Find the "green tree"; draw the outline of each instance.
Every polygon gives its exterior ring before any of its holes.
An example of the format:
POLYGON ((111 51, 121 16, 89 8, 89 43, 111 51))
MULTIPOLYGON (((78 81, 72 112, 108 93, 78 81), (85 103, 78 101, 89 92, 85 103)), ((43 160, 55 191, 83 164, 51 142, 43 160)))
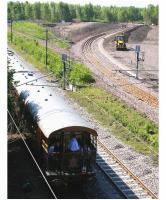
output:
POLYGON ((92 21, 93 19, 94 14, 93 10, 93 6, 90 2, 88 5, 87 3, 84 7, 84 17, 86 21, 92 21))
POLYGON ((33 19, 34 18, 33 9, 33 8, 32 4, 31 4, 27 2, 25 4, 25 19, 33 19))
POLYGON ((10 20, 10 19, 15 17, 14 8, 13 10, 14 2, 9 2, 8 5, 8 20, 10 20))
POLYGON ((153 24, 158 24, 158 6, 155 6, 150 4, 149 6, 148 4, 148 7, 144 9, 142 13, 144 21, 146 22, 144 23, 150 24, 155 23, 153 24))
POLYGON ((51 2, 50 5, 51 18, 51 22, 56 22, 56 6, 54 2, 51 2))
POLYGON ((70 15, 71 19, 75 19, 76 17, 76 7, 73 5, 69 5, 70 15))
POLYGON ((40 2, 36 2, 33 4, 34 12, 34 19, 41 19, 41 3, 40 2))
POLYGON ((101 6, 97 5, 98 6, 93 6, 93 18, 96 20, 101 20, 101 6))
POLYGON ((112 6, 108 7, 104 6, 103 7, 99 6, 95 6, 90 3, 83 6, 64 3, 63 2, 57 3, 52 2, 50 3, 42 3, 38 2, 31 4, 27 2, 23 3, 17 2, 8 2, 8 19, 12 18, 16 20, 41 19, 45 21, 52 22, 57 22, 62 20, 69 21, 74 18, 78 18, 82 21, 94 21, 117 22, 123 22, 132 21, 130 22, 139 21, 144 21, 148 24, 155 23, 153 24, 158 24, 158 16, 159 8, 158 6, 150 5, 146 8, 137 8, 132 6, 128 7, 122 7, 112 6))
POLYGON ((76 18, 77 18, 83 21, 84 17, 84 13, 83 8, 79 5, 77 5, 76 8, 76 18))
POLYGON ((61 2, 58 4, 59 16, 60 14, 60 19, 66 21, 71 21, 72 17, 71 19, 71 15, 68 4, 61 2))
POLYGON ((51 21, 51 12, 50 8, 49 3, 43 3, 41 7, 41 18, 45 21, 51 21))
POLYGON ((8 72, 8 108, 10 112, 13 110, 13 103, 14 99, 12 94, 13 88, 13 75, 14 71, 10 69, 10 65, 8 60, 7 66, 8 72))
POLYGON ((113 20, 113 15, 110 8, 106 8, 105 10, 106 20, 108 22, 112 22, 113 20))
POLYGON ((118 18, 118 21, 121 22, 127 22, 128 20, 128 15, 125 8, 122 7, 118 9, 118 16, 117 14, 118 18))

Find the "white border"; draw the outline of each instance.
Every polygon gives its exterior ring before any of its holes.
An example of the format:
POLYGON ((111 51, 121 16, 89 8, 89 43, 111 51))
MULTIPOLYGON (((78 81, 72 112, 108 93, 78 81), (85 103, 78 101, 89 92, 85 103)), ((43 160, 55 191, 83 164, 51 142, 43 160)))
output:
MULTIPOLYGON (((0 21, 0 59, 0 131, 0 170, 0 199, 7 199, 7 114, 6 110, 7 106, 7 64, 6 66, 7 60, 7 56, 6 52, 7 46, 7 1, 1 0, 0 3, 0 14, 1 12, 0 21)), ((166 109, 166 71, 166 24, 165 22, 166 20, 165 10, 166 12, 165 0, 160 0, 159 7, 160 5, 160 30, 159 34, 160 46, 159 50, 160 56, 159 64, 160 68, 160 143, 159 141, 160 149, 160 199, 165 199, 166 190, 165 189, 165 181, 166 175, 165 173, 166 169, 165 154, 166 138, 165 123, 166 119, 165 115, 166 109)))
POLYGON ((1 12, 0 21, 0 69, 0 158, 1 162, 0 167, 0 182, 1 180, 0 189, 0 195, 1 199, 6 199, 7 197, 7 114, 6 110, 7 106, 7 85, 6 81, 7 75, 7 64, 6 66, 7 60, 7 50, 6 52, 7 44, 7 2, 5 1, 0 1, 0 14, 1 12))

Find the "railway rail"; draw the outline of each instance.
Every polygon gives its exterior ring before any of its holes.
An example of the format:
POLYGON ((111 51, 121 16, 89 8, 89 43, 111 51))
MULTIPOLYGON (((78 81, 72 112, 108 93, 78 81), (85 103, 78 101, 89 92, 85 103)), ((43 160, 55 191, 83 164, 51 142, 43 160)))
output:
POLYGON ((102 141, 98 140, 98 147, 97 164, 100 168, 107 176, 116 186, 126 198, 132 199, 133 198, 152 198, 157 199, 157 196, 150 190, 145 186, 143 182, 130 171, 110 150, 106 147, 102 141))
MULTIPOLYGON (((82 47, 82 51, 85 62, 88 62, 89 63, 96 69, 100 72, 107 78, 112 82, 112 85, 120 85, 120 87, 128 93, 133 95, 134 96, 138 99, 146 103, 154 108, 157 108, 158 106, 158 98, 152 94, 151 94, 147 91, 144 90, 144 89, 137 86, 133 84, 123 76, 120 74, 116 73, 116 77, 115 74, 115 66, 114 68, 110 68, 104 59, 95 54, 96 48, 94 47, 94 43, 100 38, 101 38, 106 35, 106 33, 102 33, 89 38, 83 43, 82 47)), ((117 33, 116 31, 115 35, 117 33)))
MULTIPOLYGON (((82 184, 80 186, 79 184, 75 185, 71 184, 68 188, 60 187, 51 187, 54 186, 54 180, 47 180, 46 176, 43 176, 44 174, 45 175, 41 170, 35 159, 35 158, 31 152, 31 149, 34 150, 33 148, 29 148, 25 140, 26 138, 26 134, 24 139, 24 134, 20 132, 13 118, 10 113, 8 113, 12 123, 16 128, 17 131, 24 143, 32 157, 34 161, 42 175, 49 188, 55 199, 56 197, 57 196, 63 198, 86 198, 84 197, 90 198, 94 197, 101 198, 105 197, 108 198, 108 197, 115 198, 120 198, 118 199, 124 198, 124 195, 120 192, 117 189, 114 184, 113 184, 107 179, 102 171, 95 165, 97 171, 96 175, 95 184, 93 180, 93 182, 85 183, 85 187, 81 188, 82 184), (87 191, 89 190, 86 188, 90 188, 91 191, 87 191), (73 194, 73 190, 77 190, 74 192, 73 194)), ((11 62, 13 66, 16 62, 18 66, 22 66, 18 60, 17 61, 16 57, 10 59, 14 62, 11 62)), ((28 134, 31 131, 27 130, 26 124, 25 122, 23 127, 20 128, 25 129, 28 134)), ((14 143, 18 137, 18 135, 16 139, 12 137, 12 140, 10 140, 10 143, 14 143)), ((26 67, 26 70, 21 72, 31 72, 31 70, 29 71, 26 67)), ((35 80, 37 79, 34 79, 35 75, 33 77, 29 76, 33 79, 35 80)), ((35 149, 35 145, 31 145, 34 146, 35 149)), ((36 75, 38 78, 37 74, 36 75)))
MULTIPOLYGON (((119 191, 125 197, 129 199, 142 198, 150 198, 157 199, 157 197, 152 191, 147 188, 141 180, 137 177, 126 167, 124 165, 103 143, 103 142, 98 139, 98 152, 96 160, 96 163, 99 167, 104 173, 115 185, 119 191)), ((21 134, 12 117, 13 122, 15 125, 26 147, 29 149, 25 141, 25 136, 21 134)), ((15 142, 19 138, 10 140, 10 144, 11 143, 15 142)), ((53 192, 51 188, 51 192, 54 194, 54 198, 56 198, 54 191, 53 192)), ((44 178, 47 183, 48 185, 48 183, 45 178, 44 178)), ((33 159, 34 161, 34 157, 32 155, 33 159)))
POLYGON ((102 141, 98 139, 98 152, 96 162, 97 164, 106 175, 116 186, 127 199, 134 199, 139 198, 137 199, 148 198, 156 199, 158 198, 151 190, 147 188, 143 182, 136 176, 119 160, 117 156, 116 156, 106 147, 102 141))

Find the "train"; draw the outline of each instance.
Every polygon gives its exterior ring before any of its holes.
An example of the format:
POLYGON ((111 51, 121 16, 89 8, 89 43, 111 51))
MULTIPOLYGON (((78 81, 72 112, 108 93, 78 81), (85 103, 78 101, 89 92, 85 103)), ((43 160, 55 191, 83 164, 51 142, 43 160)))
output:
POLYGON ((15 54, 10 50, 8 50, 8 55, 11 67, 15 72, 13 77, 14 79, 14 85, 19 103, 20 107, 18 117, 21 119, 23 115, 31 133, 35 135, 38 150, 37 157, 41 158, 41 166, 46 176, 51 180, 53 180, 59 183, 69 183, 75 181, 84 181, 95 176, 96 172, 95 168, 97 147, 97 132, 79 115, 75 111, 57 92, 49 88, 45 82, 40 79, 38 75, 27 68, 20 62, 15 54), (71 140, 75 146, 71 150, 71 140))

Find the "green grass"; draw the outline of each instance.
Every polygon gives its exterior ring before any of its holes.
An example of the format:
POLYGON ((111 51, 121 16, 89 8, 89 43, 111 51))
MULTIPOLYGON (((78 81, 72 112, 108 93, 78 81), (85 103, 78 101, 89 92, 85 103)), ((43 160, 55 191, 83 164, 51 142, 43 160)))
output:
MULTIPOLYGON (((152 155, 156 158, 155 154, 153 154, 153 150, 158 153, 158 126, 143 115, 140 114, 134 110, 135 109, 130 108, 107 92, 102 89, 97 88, 88 86, 89 83, 93 82, 92 76, 89 70, 84 65, 72 61, 70 70, 67 73, 68 80, 75 85, 79 86, 86 85, 86 88, 79 88, 78 92, 69 92, 69 96, 78 102, 82 106, 86 108, 94 117, 97 120, 103 125, 111 130, 113 134, 125 143, 133 147, 140 152, 144 153, 148 155, 152 155)), ((24 37, 13 34, 13 43, 9 44, 18 51, 26 60, 34 65, 41 70, 45 70, 45 48, 42 46, 35 40, 28 39, 24 37)), ((62 76, 63 66, 61 62, 61 56, 49 49, 48 52, 48 70, 52 71, 55 75, 57 77, 61 80, 62 76)))
MULTIPOLYGON (((38 24, 33 22, 24 21, 20 21, 18 22, 14 22, 13 25, 13 30, 17 31, 18 32, 22 33, 28 36, 30 36, 36 39, 40 39, 45 40, 46 35, 45 30, 45 28, 38 24)), ((65 49, 69 49, 70 46, 68 41, 67 40, 63 40, 60 38, 55 37, 55 36, 52 32, 48 31, 48 38, 51 39, 50 41, 59 47, 65 49)))
MULTIPOLYGON (((18 22, 14 22, 13 25, 13 29, 19 32, 23 33, 28 34, 37 38, 41 39, 45 39, 45 31, 44 27, 41 26, 35 23, 26 21, 20 21, 18 22)), ((49 36, 51 36, 53 35, 49 33, 49 36)))
MULTIPOLYGON (((24 58, 31 62, 38 68, 42 70, 45 70, 45 47, 44 47, 37 42, 39 41, 29 39, 19 35, 13 34, 13 41, 12 46, 20 52, 24 58)), ((68 79, 72 84, 80 86, 82 85, 86 85, 92 82, 93 80, 92 76, 89 70, 83 65, 79 63, 73 62, 70 68, 66 73, 66 75, 68 79)), ((54 73, 57 78, 61 79, 63 74, 63 66, 61 60, 61 56, 50 49, 48 49, 48 70, 52 71, 54 73)), ((9 38, 9 33, 8 36, 9 38)))
POLYGON ((157 125, 150 120, 134 110, 134 109, 130 108, 117 99, 107 92, 102 89, 97 88, 93 87, 81 88, 78 92, 73 93, 69 93, 69 96, 76 100, 79 104, 87 109, 94 117, 97 120, 103 125, 108 128, 110 128, 113 134, 127 144, 133 147, 140 152, 144 153, 149 155, 153 153, 153 151, 158 152, 158 129, 157 125), (150 147, 152 150, 151 152, 150 147))

